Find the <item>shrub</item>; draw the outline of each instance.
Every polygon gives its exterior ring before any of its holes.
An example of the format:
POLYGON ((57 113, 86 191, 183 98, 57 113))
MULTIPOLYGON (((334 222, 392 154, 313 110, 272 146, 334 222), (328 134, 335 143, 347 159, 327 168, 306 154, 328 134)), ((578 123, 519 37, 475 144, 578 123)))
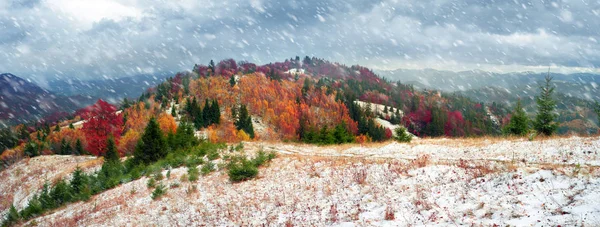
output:
POLYGON ((166 190, 167 190, 165 186, 161 184, 159 184, 154 190, 152 193, 151 198, 154 200, 158 199, 163 196, 166 192, 166 190))
POLYGON ((154 179, 157 181, 160 181, 165 177, 161 174, 163 173, 159 171, 159 172, 154 175, 154 179))
POLYGON ((212 162, 208 162, 202 166, 201 171, 202 175, 207 175, 211 172, 215 170, 215 164, 212 162))
POLYGON ((244 144, 241 142, 235 146, 234 149, 236 151, 240 151, 244 148, 244 144))
POLYGON ((274 153, 270 153, 267 155, 264 151, 260 150, 257 154, 257 155, 253 160, 255 166, 257 167, 261 166, 268 161, 272 160, 275 156, 275 154, 274 153))
POLYGON ((196 156, 192 156, 188 158, 187 158, 185 162, 185 164, 188 168, 193 166, 197 166, 203 163, 204 162, 202 158, 196 156))
POLYGON ((209 151, 208 155, 207 156, 207 157, 210 161, 215 160, 220 158, 220 156, 217 150, 216 149, 214 150, 209 151))
POLYGON ((188 180, 192 182, 198 180, 199 176, 199 172, 196 166, 193 166, 188 168, 188 180))
POLYGON ((238 160, 232 160, 229 164, 228 176, 229 176, 231 182, 239 182, 251 179, 257 176, 258 174, 258 170, 257 166, 254 165, 255 162, 247 160, 246 157, 241 157, 243 158, 238 158, 238 160))
POLYGON ((147 183, 147 187, 150 188, 155 188, 156 186, 156 180, 154 178, 150 178, 147 183))
POLYGON ((412 135, 411 135, 407 132, 406 128, 402 127, 399 127, 395 129, 396 136, 395 134, 394 139, 399 142, 404 142, 408 143, 411 142, 412 139, 412 135))

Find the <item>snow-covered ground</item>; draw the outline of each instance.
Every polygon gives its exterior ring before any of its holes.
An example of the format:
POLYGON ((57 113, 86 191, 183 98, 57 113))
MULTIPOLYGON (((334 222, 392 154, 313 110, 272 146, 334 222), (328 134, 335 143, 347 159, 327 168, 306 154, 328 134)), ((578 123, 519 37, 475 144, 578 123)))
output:
POLYGON ((403 111, 396 108, 394 108, 390 106, 388 106, 388 113, 387 115, 384 113, 385 105, 378 104, 360 101, 358 100, 353 101, 360 106, 362 108, 366 108, 370 103, 370 108, 373 113, 377 113, 382 114, 382 115, 391 117, 391 115, 397 111, 399 112, 401 117, 404 115, 403 111))
POLYGON ((284 73, 295 75, 300 75, 305 74, 305 70, 303 69, 294 68, 290 69, 284 73))
POLYGON ((17 209, 21 209, 25 207, 33 194, 41 189, 46 180, 50 183, 61 178, 69 177, 74 170, 78 166, 87 171, 91 171, 102 164, 102 160, 95 157, 89 156, 51 155, 53 156, 40 156, 29 159, 25 159, 0 172, 0 210, 2 215, 13 203, 17 209))
MULTIPOLYGON (((161 182, 170 187, 164 197, 155 201, 150 198, 151 190, 146 187, 147 177, 128 183, 94 197, 90 201, 68 205, 50 214, 37 218, 35 222, 44 226, 146 226, 150 225, 167 226, 282 226, 289 224, 296 226, 429 226, 433 225, 452 226, 482 225, 517 226, 600 226, 600 177, 599 138, 572 137, 536 141, 491 139, 422 139, 409 144, 394 143, 319 147, 310 145, 266 143, 258 142, 245 144, 246 153, 260 149, 277 151, 279 155, 269 166, 261 167, 258 179, 235 184, 229 182, 225 171, 217 171, 192 183, 179 179, 187 172, 185 167, 173 169, 170 178, 161 182)), ((18 188, 12 175, 16 168, 43 169, 47 167, 45 157, 30 159, 29 164, 22 162, 2 172, 3 180, 18 188)), ((36 177, 28 177, 20 181, 41 181, 36 177)))

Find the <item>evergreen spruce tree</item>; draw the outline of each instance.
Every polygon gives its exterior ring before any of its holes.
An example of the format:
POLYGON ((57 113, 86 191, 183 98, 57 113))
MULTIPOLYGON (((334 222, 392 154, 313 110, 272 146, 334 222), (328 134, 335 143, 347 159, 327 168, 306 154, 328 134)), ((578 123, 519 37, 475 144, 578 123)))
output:
POLYGON ((171 109, 171 113, 172 117, 175 117, 173 118, 177 117, 176 109, 174 105, 171 109))
POLYGON ((69 129, 75 129, 74 125, 71 123, 69 125, 69 129))
POLYGON ((521 100, 519 99, 510 119, 510 123, 506 126, 505 131, 506 133, 515 135, 522 136, 526 135, 529 130, 529 120, 525 112, 522 107, 521 100))
POLYGON ((84 150, 82 143, 80 139, 77 139, 75 145, 75 154, 78 155, 84 155, 88 153, 84 150))
POLYGON ((215 72, 215 63, 211 58, 209 64, 208 62, 208 67, 213 75, 215 72))
POLYGON ((74 194, 78 196, 85 192, 88 182, 88 178, 79 166, 77 166, 77 167, 73 173, 73 174, 72 178, 70 182, 71 190, 74 194))
POLYGON ((24 124, 23 127, 21 127, 18 138, 22 140, 25 140, 26 141, 30 139, 30 134, 26 126, 24 124))
POLYGON ((60 179, 52 188, 50 192, 50 196, 53 201, 54 199, 54 203, 55 207, 58 207, 66 203, 73 201, 73 194, 72 194, 69 186, 65 181, 64 179, 60 179))
POLYGON ((36 144, 33 142, 27 142, 24 149, 24 154, 30 157, 34 157, 39 155, 38 149, 36 144))
POLYGON ((210 105, 208 99, 205 99, 205 102, 203 107, 198 106, 198 108, 202 114, 202 120, 201 118, 202 126, 203 127, 208 127, 206 126, 210 125, 211 113, 209 109, 210 109, 210 105))
POLYGON ((308 92, 310 89, 311 84, 309 78, 305 78, 304 81, 302 89, 301 88, 302 97, 306 99, 307 98, 308 92))
POLYGON ((49 182, 45 182, 43 186, 42 191, 39 197, 39 201, 40 201, 42 209, 44 210, 48 210, 53 208, 56 206, 53 199, 50 196, 50 187, 48 183, 49 182))
POLYGON ((194 117, 190 115, 192 115, 193 106, 192 101, 188 98, 190 97, 186 98, 185 108, 185 112, 192 117, 194 117))
POLYGON ((54 129, 54 132, 60 132, 61 129, 60 128, 58 124, 57 123, 54 129))
POLYGON ((60 151, 59 154, 63 155, 67 155, 72 154, 72 149, 70 144, 63 138, 61 141, 60 151))
POLYGON ((534 128, 537 132, 548 136, 554 134, 558 128, 558 124, 555 121, 556 116, 554 112, 556 104, 555 100, 552 97, 555 87, 551 85, 552 78, 549 74, 545 77, 545 81, 543 85, 540 85, 540 95, 536 97, 536 101, 538 109, 536 117, 533 123, 534 128))
POLYGON ((172 136, 170 142, 169 140, 169 144, 172 150, 176 150, 181 148, 186 149, 184 148, 189 148, 198 144, 198 140, 195 136, 193 126, 188 123, 184 121, 182 121, 178 127, 176 133, 172 136))
POLYGON ((107 139, 106 153, 105 151, 104 158, 105 162, 118 162, 120 161, 119 156, 115 143, 114 139, 112 136, 107 139))
POLYGON ((600 121, 600 103, 597 101, 595 101, 594 106, 594 111, 596 114, 598 118, 599 123, 600 121))
POLYGON ((2 222, 2 226, 10 226, 17 223, 17 222, 20 218, 20 216, 15 207, 13 206, 15 205, 11 205, 11 206, 8 213, 7 212, 6 217, 3 223, 2 222))
POLYGON ((240 110, 239 117, 235 123, 234 123, 238 131, 239 130, 244 130, 252 139, 255 136, 253 127, 251 117, 248 112, 247 108, 245 105, 241 105, 240 110))
POLYGON ((125 109, 130 107, 131 105, 131 104, 126 97, 125 99, 124 97, 121 107, 121 109, 125 109))
POLYGON ((232 88, 233 87, 236 85, 235 75, 232 75, 229 81, 229 82, 232 88))
POLYGON ((213 100, 211 107, 212 117, 212 123, 217 125, 220 124, 220 109, 217 99, 213 100))
POLYGON ((158 123, 155 118, 151 118, 141 138, 136 146, 134 153, 134 159, 136 163, 142 163, 147 164, 158 160, 166 156, 167 152, 167 145, 165 139, 164 139, 158 123))

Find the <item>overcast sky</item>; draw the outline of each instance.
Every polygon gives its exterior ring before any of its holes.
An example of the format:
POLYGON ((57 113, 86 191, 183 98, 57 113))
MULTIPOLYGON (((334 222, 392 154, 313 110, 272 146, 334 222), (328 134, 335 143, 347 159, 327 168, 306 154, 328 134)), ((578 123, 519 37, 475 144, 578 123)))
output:
POLYGON ((195 63, 206 64, 211 59, 231 58, 263 64, 297 56, 315 56, 347 64, 359 64, 378 69, 415 68, 430 68, 454 70, 476 69, 498 71, 546 70, 550 64, 556 72, 599 72, 600 62, 600 1, 582 0, 557 1, 539 0, 526 1, 514 0, 442 0, 397 0, 389 1, 353 0, 344 2, 335 0, 319 1, 220 0, 216 1, 181 0, 0 0, 0 71, 30 78, 50 78, 56 75, 85 78, 106 76, 113 77, 168 71, 190 70, 195 63))

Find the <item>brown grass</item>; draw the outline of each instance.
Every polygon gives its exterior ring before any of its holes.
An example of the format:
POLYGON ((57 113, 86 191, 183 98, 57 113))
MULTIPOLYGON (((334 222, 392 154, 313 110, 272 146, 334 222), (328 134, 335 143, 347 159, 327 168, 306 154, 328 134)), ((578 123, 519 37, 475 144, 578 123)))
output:
POLYGON ((430 164, 430 156, 428 155, 419 155, 416 159, 411 162, 411 166, 412 165, 418 168, 422 168, 430 164))
POLYGON ((353 179, 356 183, 360 185, 364 185, 366 183, 367 175, 367 170, 364 168, 366 167, 356 167, 353 174, 353 179))
POLYGON ((391 206, 389 204, 386 208, 385 215, 384 219, 387 220, 395 220, 395 215, 393 210, 391 206))

